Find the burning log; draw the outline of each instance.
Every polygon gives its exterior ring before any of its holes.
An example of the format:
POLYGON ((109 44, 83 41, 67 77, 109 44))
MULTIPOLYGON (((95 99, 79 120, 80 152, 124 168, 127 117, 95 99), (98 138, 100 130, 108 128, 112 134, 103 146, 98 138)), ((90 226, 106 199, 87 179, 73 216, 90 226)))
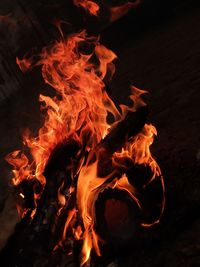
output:
MULTIPOLYGON (((111 217, 97 214, 98 201, 105 192, 121 192, 127 196, 125 201, 118 201, 124 210, 131 210, 130 222, 137 218, 138 210, 142 209, 137 190, 129 181, 135 165, 149 166, 151 170, 151 175, 148 179, 148 183, 152 183, 161 173, 158 165, 152 156, 149 149, 157 130, 151 125, 145 124, 148 110, 141 97, 145 92, 132 86, 131 106, 120 106, 122 110, 119 110, 107 93, 105 87, 104 79, 111 78, 114 72, 113 61, 117 56, 98 42, 97 38, 90 37, 83 31, 43 49, 38 62, 32 58, 17 61, 23 72, 37 65, 42 65, 42 74, 44 79, 56 92, 56 96, 52 98, 48 96, 40 95, 40 99, 46 112, 44 123, 40 130, 36 139, 25 134, 24 141, 30 151, 31 159, 21 151, 15 151, 6 157, 8 161, 14 168, 14 176, 13 181, 16 186, 21 186, 22 182, 33 183, 32 193, 35 207, 23 210, 24 217, 2 253, 3 260, 11 261, 11 265, 24 266, 24 260, 27 266, 33 266, 34 258, 44 258, 47 266, 56 266, 60 264, 60 257, 56 257, 63 250, 73 259, 77 250, 81 257, 78 265, 90 264, 90 256, 95 252, 97 256, 101 256, 102 237, 109 242, 111 238, 98 231, 98 215, 109 227, 111 217), (109 112, 113 117, 113 122, 109 124, 107 119, 109 112), (11 253, 13 253, 13 259, 8 258, 11 253), (14 254, 13 247, 18 247, 14 254)), ((113 200, 108 198, 103 205, 108 208, 113 200)), ((115 197, 116 201, 120 194, 116 193, 115 197)), ((26 193, 21 192, 26 199, 26 193)), ((142 187, 149 185, 145 183, 142 187)), ((137 222, 135 228, 139 227, 137 222)))
POLYGON ((111 173, 112 163, 111 164, 112 159, 112 155, 116 152, 120 150, 127 140, 129 140, 132 136, 132 138, 138 134, 142 129, 146 121, 147 116, 148 112, 148 108, 147 106, 143 106, 135 112, 131 112, 127 113, 125 119, 119 122, 102 141, 97 145, 97 149, 95 149, 95 153, 100 155, 99 156, 99 176, 101 177, 105 177, 107 173, 111 173))
MULTIPOLYGON (((37 206, 37 210, 32 221, 31 220, 31 211, 29 211, 17 226, 15 232, 8 242, 6 246, 1 253, 1 258, 11 266, 17 265, 21 267, 27 264, 26 266, 34 266, 34 260, 41 258, 44 251, 48 251, 48 257, 50 257, 50 253, 57 243, 63 231, 64 225, 70 211, 76 204, 76 191, 70 194, 70 188, 73 182, 71 178, 72 169, 70 164, 73 159, 74 167, 78 165, 78 159, 77 154, 80 149, 80 145, 75 140, 71 140, 57 146, 51 156, 44 172, 47 183, 37 206), (63 195, 67 204, 62 211, 59 220, 57 215, 60 208, 58 201, 58 191, 62 184, 65 192, 63 195), (9 256, 12 254, 12 258, 9 256)), ((101 150, 107 155, 106 159, 122 147, 126 139, 132 137, 140 132, 146 120, 147 112, 147 108, 146 106, 133 113, 128 113, 124 120, 118 123, 109 133, 97 146, 95 150, 101 150)), ((100 166, 101 170, 105 168, 105 163, 101 162, 100 166)))
MULTIPOLYGON (((68 206, 70 206, 70 198, 69 187, 71 182, 70 169, 66 170, 67 165, 76 154, 79 148, 78 143, 71 139, 64 144, 57 146, 46 167, 44 174, 47 180, 46 186, 38 203, 36 212, 32 221, 31 218, 33 210, 29 210, 21 222, 17 224, 14 234, 10 238, 5 248, 1 252, 1 256, 2 262, 6 262, 8 266, 35 266, 36 261, 45 258, 44 263, 49 262, 51 252, 53 249, 59 233, 54 231, 57 218, 57 214, 60 207, 58 201, 58 191, 64 181, 65 185, 65 196, 69 198, 69 202, 68 206), (12 258, 9 256, 12 255, 12 258)), ((65 215, 65 218, 68 214, 68 210, 65 215)), ((57 262, 51 266, 56 266, 57 262)), ((40 266, 46 266, 45 264, 40 266)))
POLYGON ((111 154, 121 149, 122 146, 124 145, 125 141, 136 135, 141 131, 143 127, 146 122, 148 112, 148 108, 147 106, 143 106, 135 112, 128 112, 124 120, 120 121, 100 143, 97 147, 99 148, 100 150, 102 146, 105 150, 106 148, 106 153, 111 154))
POLYGON ((97 231, 102 238, 108 243, 108 247, 112 246, 112 249, 114 246, 114 251, 121 250, 126 247, 133 238, 134 235, 136 235, 139 227, 139 223, 141 218, 140 213, 141 213, 138 207, 126 193, 122 191, 115 189, 107 189, 102 192, 96 202, 96 227, 97 231))

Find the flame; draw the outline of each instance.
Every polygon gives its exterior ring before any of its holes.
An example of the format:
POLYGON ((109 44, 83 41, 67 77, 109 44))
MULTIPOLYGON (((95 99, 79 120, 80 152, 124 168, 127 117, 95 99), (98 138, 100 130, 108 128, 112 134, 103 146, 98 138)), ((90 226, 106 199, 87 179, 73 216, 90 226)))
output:
POLYGON ((137 0, 134 2, 127 2, 119 6, 111 7, 110 10, 111 13, 110 18, 110 22, 113 22, 117 20, 121 17, 127 14, 131 9, 136 7, 141 4, 141 0, 137 0))
POLYGON ((31 177, 32 179, 32 173, 30 165, 28 164, 29 162, 27 156, 19 150, 15 150, 17 151, 12 152, 6 156, 6 159, 8 163, 12 165, 14 170, 13 171, 14 176, 12 182, 13 180, 13 184, 17 186, 18 185, 25 179, 29 179, 31 177))
MULTIPOLYGON (((121 17, 127 14, 131 9, 136 7, 140 5, 142 1, 143 0, 136 0, 133 2, 129 2, 129 1, 121 5, 117 6, 111 6, 106 3, 102 3, 109 9, 110 13, 110 17, 108 21, 113 22, 117 20, 121 17)), ((97 17, 100 11, 100 7, 95 1, 87 0, 73 0, 74 5, 78 7, 81 7, 86 10, 89 14, 97 17)))
POLYGON ((87 0, 73 0, 73 2, 77 7, 81 7, 85 9, 87 11, 92 15, 97 16, 99 11, 99 5, 93 1, 87 0))
POLYGON ((63 240, 65 240, 68 229, 71 222, 76 213, 76 209, 74 207, 73 209, 69 211, 68 217, 66 221, 63 233, 63 240))
POLYGON ((138 200, 135 196, 135 190, 129 183, 126 176, 124 174, 121 178, 117 178, 110 180, 113 174, 112 173, 105 178, 101 178, 97 176, 97 170, 98 160, 96 162, 88 166, 83 167, 80 172, 79 179, 78 177, 77 198, 78 206, 81 213, 81 216, 83 220, 84 226, 85 231, 83 239, 82 258, 81 265, 84 265, 89 259, 91 250, 93 247, 95 251, 98 256, 101 256, 99 245, 100 239, 95 231, 95 203, 98 198, 100 193, 103 192, 107 188, 117 188, 126 191, 137 204, 141 208, 138 200))
MULTIPOLYGON (((83 239, 84 240, 82 252, 82 266, 89 260, 89 256, 92 248, 95 250, 96 254, 100 256, 99 242, 101 241, 95 231, 95 203, 99 196, 99 194, 107 188, 118 189, 126 192, 132 199, 135 202, 139 209, 143 209, 137 196, 137 191, 129 182, 125 173, 121 177, 117 177, 115 173, 111 173, 105 178, 98 177, 97 171, 98 159, 95 163, 89 164, 83 167, 80 172, 78 180, 77 197, 78 206, 83 219, 85 231, 83 239), (115 178, 112 180, 113 174, 115 178)), ((122 158, 128 158, 132 160, 134 164, 142 164, 150 166, 152 171, 152 176, 148 184, 158 177, 162 175, 159 167, 155 160, 150 153, 150 146, 153 142, 153 138, 157 133, 155 127, 151 125, 145 124, 143 131, 130 141, 126 143, 121 152, 115 152, 112 158, 114 166, 118 165, 117 159, 122 158)), ((148 227, 158 223, 164 210, 165 201, 163 196, 163 200, 160 217, 150 224, 146 223, 141 223, 141 226, 148 227)), ((164 194, 164 186, 163 179, 161 176, 161 182, 163 189, 164 194)))
POLYGON ((24 200, 25 197, 23 193, 18 194, 22 197, 20 198, 23 198, 24 200))
POLYGON ((156 129, 153 125, 149 124, 145 124, 144 128, 143 129, 131 142, 127 142, 124 147, 123 147, 121 152, 116 152, 113 157, 113 159, 114 163, 116 159, 119 158, 127 157, 131 159, 134 163, 134 164, 138 164, 142 165, 142 164, 150 166, 152 171, 152 175, 151 179, 149 183, 153 181, 156 177, 161 175, 161 171, 159 166, 155 160, 152 156, 150 150, 150 146, 152 145, 154 138, 157 134, 157 130, 156 129))
POLYGON ((3 24, 8 26, 12 26, 10 27, 15 28, 17 25, 17 21, 14 19, 12 14, 10 13, 6 15, 0 15, 0 25, 3 24))
MULTIPOLYGON (((142 211, 142 206, 139 199, 137 190, 129 182, 123 165, 123 172, 116 171, 119 166, 124 164, 120 159, 129 158, 133 164, 143 164, 151 167, 152 176, 148 183, 161 176, 160 168, 151 154, 150 147, 157 132, 154 126, 146 124, 141 132, 125 143, 121 151, 115 152, 111 157, 112 171, 105 177, 99 177, 98 166, 102 164, 101 153, 97 146, 105 137, 113 126, 125 118, 127 112, 134 112, 140 107, 145 105, 141 97, 146 92, 131 86, 131 94, 132 106, 121 105, 119 109, 107 94, 104 79, 107 75, 111 78, 115 70, 113 62, 117 57, 112 51, 100 44, 98 38, 88 36, 85 31, 78 33, 62 39, 43 49, 37 61, 34 57, 16 60, 22 71, 26 71, 36 66, 41 66, 42 75, 45 82, 55 90, 55 97, 40 95, 39 99, 43 109, 46 113, 43 125, 39 130, 36 137, 31 136, 27 130, 23 137, 25 148, 29 150, 29 154, 19 150, 10 153, 5 159, 13 166, 13 184, 18 185, 24 180, 37 179, 44 189, 46 182, 44 175, 45 168, 52 152, 58 144, 62 144, 71 139, 76 140, 80 147, 78 154, 79 162, 77 169, 72 171, 72 175, 77 176, 77 186, 70 188, 70 194, 76 194, 77 203, 70 209, 65 225, 62 239, 66 239, 66 235, 70 227, 74 235, 74 239, 83 239, 81 266, 89 262, 91 250, 95 251, 97 255, 101 255, 100 247, 101 239, 95 229, 96 219, 95 204, 101 192, 108 188, 125 191, 142 211), (113 123, 107 123, 107 117, 110 112, 113 117, 113 123), (76 218, 81 219, 77 226, 76 218), (85 45, 90 48, 84 50, 85 45)), ((68 200, 62 192, 64 185, 63 181, 58 190, 59 216, 61 209, 67 205, 68 200)), ((42 189, 39 193, 35 191, 35 208, 32 212, 32 219, 35 214, 38 200, 42 193, 42 189)), ((144 221, 141 226, 147 227, 144 221)), ((162 214, 164 207, 164 199, 163 201, 162 214)), ((164 193, 164 183, 161 179, 163 187, 164 193)))

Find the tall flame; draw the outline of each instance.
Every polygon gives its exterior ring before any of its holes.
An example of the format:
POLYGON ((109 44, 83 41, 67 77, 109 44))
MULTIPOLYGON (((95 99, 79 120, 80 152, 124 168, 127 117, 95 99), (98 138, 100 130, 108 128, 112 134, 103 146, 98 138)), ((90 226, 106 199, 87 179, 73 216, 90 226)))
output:
MULTIPOLYGON (((22 71, 26 71, 36 66, 42 66, 42 74, 44 81, 54 89, 55 93, 54 97, 40 95, 39 99, 42 104, 42 109, 46 110, 46 115, 43 126, 39 130, 37 137, 33 137, 27 132, 23 135, 24 145, 29 149, 31 157, 20 151, 15 151, 9 154, 6 158, 9 163, 13 166, 13 181, 14 185, 18 185, 24 180, 37 179, 44 188, 47 181, 44 175, 44 171, 51 154, 55 147, 59 144, 65 143, 71 137, 79 143, 80 147, 80 162, 82 162, 76 172, 78 175, 77 190, 71 189, 73 192, 77 192, 77 204, 71 210, 65 225, 63 237, 64 238, 68 229, 72 225, 78 209, 78 212, 83 224, 83 230, 81 224, 73 227, 74 239, 83 238, 81 266, 89 261, 91 250, 94 249, 97 255, 101 255, 99 244, 102 241, 96 232, 95 227, 96 218, 95 211, 95 203, 98 198, 99 194, 107 188, 115 188, 127 192, 134 202, 142 209, 140 202, 137 196, 137 190, 129 182, 125 172, 120 174, 115 172, 115 168, 105 177, 99 177, 97 169, 100 160, 98 150, 96 150, 97 145, 108 133, 110 128, 116 123, 123 119, 128 111, 132 112, 136 111, 139 107, 145 105, 141 97, 145 92, 132 86, 132 93, 130 97, 133 103, 130 107, 121 104, 121 110, 116 106, 106 92, 106 87, 103 81, 110 71, 110 77, 114 72, 114 66, 112 62, 116 59, 116 55, 104 46, 100 44, 98 38, 91 37, 87 36, 86 32, 82 31, 59 41, 43 49, 37 62, 33 57, 28 59, 16 60, 22 71), (107 123, 107 117, 110 112, 113 116, 113 123, 107 123), (86 152, 88 154, 87 161, 83 160, 86 152), (94 154, 96 154, 95 160, 92 160, 94 154)), ((125 143, 122 151, 115 152, 112 156, 111 164, 115 167, 119 164, 118 159, 123 158, 130 158, 133 163, 148 165, 152 171, 152 176, 149 183, 161 175, 160 169, 150 152, 150 147, 156 134, 156 130, 154 126, 146 124, 141 132, 133 138, 125 143)), ((67 201, 61 193, 62 184, 58 191, 58 201, 63 208, 67 201)), ((36 203, 42 192, 39 194, 35 192, 36 203)), ((144 222, 143 226, 148 226, 144 222)))

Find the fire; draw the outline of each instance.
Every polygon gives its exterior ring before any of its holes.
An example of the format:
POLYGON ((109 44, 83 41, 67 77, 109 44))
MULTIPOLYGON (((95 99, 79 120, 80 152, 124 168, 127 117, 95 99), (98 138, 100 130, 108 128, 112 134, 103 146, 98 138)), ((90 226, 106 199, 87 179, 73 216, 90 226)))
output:
POLYGON ((110 8, 111 15, 110 17, 110 21, 113 22, 115 21, 129 12, 131 9, 136 7, 141 4, 142 0, 137 0, 134 2, 129 2, 129 1, 119 6, 113 7, 110 8))
MULTIPOLYGON (((102 4, 109 10, 110 13, 110 17, 108 21, 113 22, 117 20, 121 17, 128 13, 130 10, 136 7, 141 4, 142 0, 135 0, 134 2, 130 2, 128 1, 118 6, 111 6, 107 3, 106 2, 102 4)), ((78 7, 82 7, 85 10, 91 15, 96 16, 98 16, 100 11, 100 6, 95 1, 87 0, 73 0, 74 5, 78 7)))
MULTIPOLYGON (((44 172, 51 154, 57 145, 63 144, 72 139, 76 141, 80 148, 76 155, 79 165, 73 165, 73 161, 67 166, 71 171, 73 184, 70 188, 70 195, 75 194, 77 202, 70 208, 61 239, 60 245, 70 229, 74 236, 74 240, 83 239, 81 266, 89 262, 91 251, 94 250, 99 257, 101 254, 100 245, 103 241, 95 230, 96 218, 95 204, 101 192, 108 188, 121 190, 127 193, 141 211, 143 207, 140 202, 138 193, 136 188, 130 184, 127 176, 125 160, 129 159, 133 164, 143 164, 151 168, 152 176, 145 187, 160 176, 164 191, 164 185, 160 169, 150 151, 150 147, 157 132, 154 126, 146 124, 140 133, 125 142, 122 149, 108 155, 98 146, 101 142, 117 124, 125 118, 128 112, 134 112, 145 105, 141 97, 145 92, 135 87, 131 87, 132 93, 130 97, 133 105, 129 106, 122 105, 118 108, 107 93, 104 79, 107 75, 112 77, 114 70, 113 62, 117 57, 112 51, 100 44, 98 38, 88 36, 84 30, 78 34, 74 34, 47 47, 43 48, 38 61, 33 58, 16 59, 18 64, 22 71, 26 71, 36 66, 41 66, 41 70, 44 81, 54 89, 55 97, 40 95, 41 107, 46 113, 43 125, 39 130, 38 135, 34 138, 27 130, 23 137, 24 147, 29 150, 28 154, 22 151, 14 151, 5 158, 13 166, 13 184, 18 185, 25 180, 37 180, 44 190, 47 181, 44 172), (104 160, 110 160, 110 171, 104 176, 100 175, 98 169, 103 168, 105 164, 104 160), (107 122, 108 114, 112 114, 113 118, 112 124, 107 122)), ((69 199, 62 192, 65 183, 62 182, 58 190, 59 216, 62 209, 67 207, 69 199)), ((37 203, 44 191, 35 192, 35 208, 32 212, 33 218, 37 209, 37 203)), ((144 222, 140 224, 145 227, 150 225, 144 222)), ((164 207, 164 199, 162 208, 161 215, 164 207)), ((82 3, 86 1, 75 1, 82 3)))
POLYGON ((98 14, 99 9, 99 5, 93 1, 87 0, 73 0, 73 2, 77 7, 81 7, 85 9, 87 11, 92 15, 97 16, 98 14))

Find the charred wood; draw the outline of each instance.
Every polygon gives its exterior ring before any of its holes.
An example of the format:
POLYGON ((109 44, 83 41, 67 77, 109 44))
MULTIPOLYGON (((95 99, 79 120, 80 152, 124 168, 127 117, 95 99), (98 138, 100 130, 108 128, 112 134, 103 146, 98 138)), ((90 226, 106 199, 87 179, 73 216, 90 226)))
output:
MULTIPOLYGON (((16 227, 15 232, 8 241, 7 244, 1 253, 2 262, 7 262, 7 266, 32 267, 35 263, 35 259, 45 258, 44 262, 48 264, 51 257, 51 253, 61 236, 64 224, 68 215, 68 211, 74 206, 76 206, 76 192, 70 194, 69 189, 73 182, 71 179, 72 170, 70 166, 77 166, 80 159, 77 155, 78 151, 81 149, 79 143, 72 139, 63 144, 58 145, 51 156, 44 172, 44 175, 46 179, 46 185, 39 201, 38 200, 37 209, 32 221, 31 220, 31 209, 16 227), (63 188, 67 205, 63 209, 60 217, 58 219, 57 215, 59 208, 57 193, 63 182, 64 184, 63 188), (13 255, 12 258, 8 255, 13 255)), ((146 120, 147 112, 147 107, 145 106, 133 113, 128 113, 124 120, 119 122, 101 142, 96 147, 95 152, 100 151, 102 159, 100 166, 101 170, 103 169, 110 164, 111 155, 122 147, 125 141, 131 137, 135 136, 143 127, 146 120)), ((49 266, 57 266, 58 262, 53 265, 53 260, 49 266)), ((67 244, 67 246, 73 246, 73 244, 67 244)))

